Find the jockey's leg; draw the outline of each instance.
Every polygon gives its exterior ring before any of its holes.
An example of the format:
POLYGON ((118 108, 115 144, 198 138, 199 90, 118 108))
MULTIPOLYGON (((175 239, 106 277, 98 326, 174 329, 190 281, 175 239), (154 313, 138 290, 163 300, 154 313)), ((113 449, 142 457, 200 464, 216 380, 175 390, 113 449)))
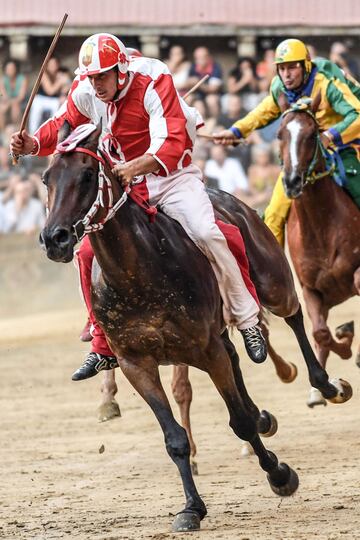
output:
POLYGON ((255 362, 263 362, 266 357, 266 345, 258 325, 259 306, 257 301, 247 288, 237 262, 229 247, 225 237, 216 223, 213 208, 203 183, 196 173, 197 167, 188 171, 183 171, 169 187, 160 199, 159 204, 165 213, 179 222, 192 240, 209 259, 217 279, 224 308, 224 318, 227 324, 234 324, 242 332, 248 354, 255 362))
POLYGON ((270 229, 276 238, 279 244, 284 248, 285 240, 285 226, 292 202, 285 194, 282 182, 282 173, 280 173, 274 188, 274 190, 269 204, 265 210, 264 217, 264 222, 270 229))
POLYGON ((91 334, 93 338, 91 342, 91 351, 85 359, 82 365, 73 375, 73 380, 81 380, 95 375, 100 371, 106 369, 111 369, 117 366, 117 361, 108 344, 104 333, 97 322, 92 309, 91 298, 91 278, 92 266, 94 255, 88 236, 84 237, 79 249, 76 253, 76 261, 79 272, 80 285, 83 296, 88 312, 91 325, 91 334))
POLYGON ((357 155, 356 151, 352 148, 347 148, 340 152, 346 174, 347 179, 346 184, 344 188, 348 193, 359 209, 360 209, 360 162, 357 155))

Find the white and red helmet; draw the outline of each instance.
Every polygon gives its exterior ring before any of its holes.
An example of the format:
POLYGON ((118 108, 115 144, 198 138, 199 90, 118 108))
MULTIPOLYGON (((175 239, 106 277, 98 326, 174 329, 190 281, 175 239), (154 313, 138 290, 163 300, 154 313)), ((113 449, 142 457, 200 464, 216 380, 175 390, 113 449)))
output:
POLYGON ((106 33, 97 33, 87 38, 81 46, 79 54, 79 68, 74 72, 78 75, 87 76, 95 75, 109 70, 117 66, 118 70, 118 80, 119 84, 123 84, 128 70, 129 60, 128 52, 124 44, 114 35, 106 33))

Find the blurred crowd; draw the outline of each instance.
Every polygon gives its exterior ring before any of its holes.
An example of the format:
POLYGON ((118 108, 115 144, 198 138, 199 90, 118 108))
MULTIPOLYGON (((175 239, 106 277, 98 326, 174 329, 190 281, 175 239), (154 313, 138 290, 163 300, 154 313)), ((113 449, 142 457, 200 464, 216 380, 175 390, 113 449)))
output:
MULTIPOLYGON (((267 95, 271 80, 275 74, 274 49, 267 49, 260 59, 245 57, 239 58, 229 72, 225 73, 213 54, 204 46, 195 48, 192 58, 187 58, 183 48, 179 45, 173 45, 165 61, 173 77, 175 85, 180 95, 184 96, 193 85, 205 75, 209 75, 208 80, 187 98, 187 102, 198 109, 205 122, 198 134, 208 135, 230 126, 249 112, 267 95)), ((13 168, 9 154, 9 137, 19 126, 29 93, 28 79, 16 61, 9 59, 4 63, 0 80, 0 233, 30 233, 42 227, 45 219, 45 209, 46 193, 41 181, 41 172, 47 165, 45 158, 22 157, 19 166, 13 168)), ((267 205, 280 170, 277 158, 278 153, 276 134, 279 122, 275 122, 266 128, 256 131, 242 144, 230 149, 215 145, 205 137, 197 136, 192 159, 203 171, 205 180, 210 187, 217 187, 238 197, 261 213, 267 205)), ((40 88, 31 108, 28 129, 31 134, 45 121, 54 114, 65 100, 73 78, 72 71, 60 64, 57 58, 51 58, 44 74, 40 88)), ((329 51, 328 57, 350 75, 359 79, 358 66, 343 42, 334 42, 329 51)), ((318 54, 310 44, 309 49, 313 58, 318 54)))

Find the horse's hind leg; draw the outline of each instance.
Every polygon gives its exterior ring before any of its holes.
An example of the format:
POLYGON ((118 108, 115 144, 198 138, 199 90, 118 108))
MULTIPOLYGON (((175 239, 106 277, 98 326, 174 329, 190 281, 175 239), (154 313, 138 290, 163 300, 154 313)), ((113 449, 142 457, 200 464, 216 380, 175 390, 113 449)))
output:
POLYGON ((305 331, 301 306, 300 305, 298 310, 294 315, 285 318, 286 323, 290 326, 295 334, 308 368, 310 384, 319 390, 325 398, 335 403, 341 403, 346 401, 351 398, 352 394, 351 386, 345 381, 337 379, 329 382, 328 375, 322 366, 318 362, 309 342, 305 331))
POLYGON ((258 432, 263 436, 269 437, 275 434, 277 430, 277 419, 269 412, 263 409, 260 413, 258 408, 251 399, 248 393, 244 383, 240 366, 240 360, 235 347, 229 337, 228 331, 227 329, 222 333, 221 338, 230 359, 235 381, 238 391, 242 398, 244 406, 248 412, 254 419, 257 425, 258 432))
POLYGON ((192 399, 192 389, 188 375, 189 369, 187 365, 181 366, 173 366, 173 373, 171 385, 173 395, 175 400, 179 407, 182 425, 186 431, 189 440, 191 457, 195 457, 196 453, 196 447, 192 435, 190 417, 190 407, 192 399))
POLYGON ((120 407, 115 399, 115 396, 118 390, 117 385, 115 379, 115 369, 104 371, 103 380, 101 386, 102 400, 100 405, 98 409, 98 418, 100 422, 108 421, 116 417, 121 417, 120 407))
POLYGON ((267 473, 268 480, 273 491, 279 495, 286 496, 293 494, 296 490, 298 486, 298 478, 296 473, 287 465, 283 463, 279 463, 276 455, 266 449, 263 444, 258 434, 256 419, 254 417, 244 405, 243 398, 238 389, 236 384, 232 367, 228 355, 223 346, 217 337, 213 337, 208 350, 208 356, 209 360, 206 369, 226 404, 230 415, 230 425, 236 435, 240 438, 250 443, 255 453, 258 457, 260 465, 267 473))
POLYGON ((200 529, 200 522, 207 513, 205 505, 198 493, 193 478, 190 463, 190 447, 186 432, 176 421, 161 383, 157 364, 152 356, 123 359, 119 360, 120 367, 129 381, 152 409, 163 431, 167 451, 171 458, 177 466, 180 473, 186 498, 186 504, 184 510, 177 515, 173 524, 173 531, 184 531, 200 529))
POLYGON ((297 376, 297 368, 295 364, 286 362, 273 348, 270 342, 269 337, 269 330, 266 323, 263 321, 261 324, 262 332, 266 341, 268 353, 275 367, 278 376, 282 382, 286 383, 290 383, 294 381, 297 376))

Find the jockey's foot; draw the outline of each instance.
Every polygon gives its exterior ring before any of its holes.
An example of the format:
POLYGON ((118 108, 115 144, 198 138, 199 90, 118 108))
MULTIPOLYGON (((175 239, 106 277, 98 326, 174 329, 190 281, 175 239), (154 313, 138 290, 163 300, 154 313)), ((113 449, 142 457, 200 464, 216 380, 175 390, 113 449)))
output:
POLYGON ((247 353, 251 360, 256 363, 260 363, 264 362, 267 356, 267 349, 266 342, 263 336, 259 325, 255 325, 246 329, 241 329, 240 331, 243 337, 245 346, 247 353))
POLYGON ((86 357, 82 365, 74 372, 72 376, 72 380, 75 381, 87 379, 96 375, 103 370, 108 370, 113 369, 119 366, 116 357, 112 356, 108 356, 98 353, 90 352, 86 357))
POLYGON ((90 332, 91 324, 89 317, 79 337, 81 342, 88 342, 92 341, 93 337, 90 332))

